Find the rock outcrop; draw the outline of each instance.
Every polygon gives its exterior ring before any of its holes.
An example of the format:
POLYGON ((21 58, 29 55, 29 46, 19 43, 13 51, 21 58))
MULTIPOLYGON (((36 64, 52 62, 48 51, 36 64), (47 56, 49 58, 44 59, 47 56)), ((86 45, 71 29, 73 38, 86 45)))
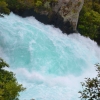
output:
POLYGON ((74 32, 78 31, 77 30, 77 26, 79 14, 84 2, 84 0, 58 0, 58 2, 56 3, 45 2, 44 6, 47 8, 48 8, 52 9, 50 11, 42 10, 38 12, 35 12, 34 9, 30 9, 22 10, 17 11, 13 10, 14 12, 24 17, 29 16, 33 16, 38 20, 46 24, 51 24, 55 26, 56 27, 60 28, 63 32, 68 34, 74 32))
MULTIPOLYGON (((61 6, 58 12, 59 12, 59 14, 63 17, 64 21, 64 22, 69 21, 73 28, 73 30, 76 30, 79 16, 79 14, 84 2, 84 0, 62 0, 62 1, 59 5, 61 4, 61 6)), ((60 3, 60 0, 59 1, 60 3)))
POLYGON ((78 20, 79 15, 80 11, 82 8, 84 1, 85 0, 58 0, 58 3, 56 4, 55 5, 52 9, 53 11, 59 14, 60 14, 60 15, 63 19, 63 21, 66 22, 64 23, 69 22, 72 27, 74 31, 76 31, 78 20))

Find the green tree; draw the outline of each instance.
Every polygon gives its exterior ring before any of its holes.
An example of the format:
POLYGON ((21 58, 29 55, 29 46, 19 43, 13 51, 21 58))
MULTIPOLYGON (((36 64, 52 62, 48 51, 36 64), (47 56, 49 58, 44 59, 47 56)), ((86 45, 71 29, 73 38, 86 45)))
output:
MULTIPOLYGON (((57 2, 59 0, 5 0, 6 4, 7 3, 10 10, 22 10, 34 8, 34 10, 40 12, 41 10, 45 11, 43 10, 48 10, 48 7, 46 7, 46 3, 49 4, 53 4, 57 2)), ((50 8, 49 7, 49 9, 50 9, 50 8)))
POLYGON ((10 12, 11 11, 7 8, 8 4, 4 1, 0 1, 0 16, 3 12, 3 14, 9 14, 10 12))
POLYGON ((99 0, 85 0, 84 5, 80 13, 78 25, 78 29, 80 33, 81 34, 85 36, 90 37, 92 39, 96 40, 100 35, 100 30, 99 32, 100 26, 100 5, 99 0))
POLYGON ((25 5, 22 5, 18 2, 22 0, 6 0, 4 1, 8 4, 8 8, 11 10, 16 9, 14 10, 23 9, 23 6, 25 5))
POLYGON ((98 74, 97 73, 97 77, 90 79, 92 78, 86 78, 85 82, 83 82, 81 83, 83 88, 83 91, 79 91, 80 95, 81 94, 80 98, 82 99, 80 100, 100 100, 100 65, 97 64, 96 66, 96 70, 98 74))
POLYGON ((18 100, 19 92, 23 91, 26 89, 21 85, 23 84, 18 84, 17 80, 16 79, 14 74, 12 73, 14 72, 10 72, 3 69, 5 67, 9 67, 9 66, 6 62, 2 61, 4 60, 0 58, 0 100, 18 100))

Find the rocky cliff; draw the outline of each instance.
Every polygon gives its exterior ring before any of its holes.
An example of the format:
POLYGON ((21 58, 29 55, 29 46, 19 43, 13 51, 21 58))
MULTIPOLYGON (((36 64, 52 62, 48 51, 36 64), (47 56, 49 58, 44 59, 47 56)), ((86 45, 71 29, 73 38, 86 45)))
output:
POLYGON ((16 13, 24 17, 29 16, 35 16, 36 18, 37 19, 42 22, 46 24, 51 24, 55 26, 56 27, 60 28, 63 32, 68 34, 74 32, 78 31, 77 30, 77 26, 79 14, 84 2, 84 0, 58 0, 55 4, 54 2, 52 3, 48 1, 44 3, 45 8, 50 9, 49 11, 47 10, 41 10, 43 9, 39 10, 41 11, 35 12, 33 7, 33 9, 20 10, 18 11, 12 10, 16 13))
POLYGON ((83 5, 84 1, 85 0, 62 0, 62 2, 60 2, 60 0, 59 1, 59 4, 57 5, 60 5, 60 10, 59 8, 58 12, 63 18, 65 23, 66 22, 69 21, 73 28, 73 30, 76 30, 78 21, 79 13, 83 5))

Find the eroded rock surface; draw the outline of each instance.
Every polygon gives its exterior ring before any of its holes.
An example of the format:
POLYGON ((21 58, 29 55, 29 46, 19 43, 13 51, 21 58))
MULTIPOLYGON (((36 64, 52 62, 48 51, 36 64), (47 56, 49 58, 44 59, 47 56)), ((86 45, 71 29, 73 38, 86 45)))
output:
POLYGON ((65 22, 69 21, 73 28, 73 30, 76 30, 77 26, 77 24, 79 16, 80 11, 82 8, 84 1, 85 0, 58 0, 58 3, 52 8, 54 12, 55 11, 57 13, 59 13, 63 19, 64 23, 65 22))

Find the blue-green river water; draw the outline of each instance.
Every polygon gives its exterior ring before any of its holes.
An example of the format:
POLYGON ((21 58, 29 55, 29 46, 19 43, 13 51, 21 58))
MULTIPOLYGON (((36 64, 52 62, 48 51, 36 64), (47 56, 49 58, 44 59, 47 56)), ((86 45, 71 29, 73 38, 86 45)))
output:
POLYGON ((100 62, 100 47, 98 47, 96 43, 88 38, 87 38, 75 33, 70 35, 63 34, 60 29, 54 28, 54 26, 46 25, 38 21, 33 17, 22 18, 12 13, 8 16, 6 14, 4 18, 0 18, 0 57, 4 59, 10 66, 10 69, 5 69, 13 71, 16 75, 18 82, 23 84, 27 89, 24 92, 20 93, 20 100, 29 100, 33 98, 36 100, 81 100, 77 97, 81 96, 77 92, 82 89, 81 88, 80 82, 84 81, 85 76, 86 77, 94 77, 96 74, 95 70, 94 65, 95 64, 100 62))

